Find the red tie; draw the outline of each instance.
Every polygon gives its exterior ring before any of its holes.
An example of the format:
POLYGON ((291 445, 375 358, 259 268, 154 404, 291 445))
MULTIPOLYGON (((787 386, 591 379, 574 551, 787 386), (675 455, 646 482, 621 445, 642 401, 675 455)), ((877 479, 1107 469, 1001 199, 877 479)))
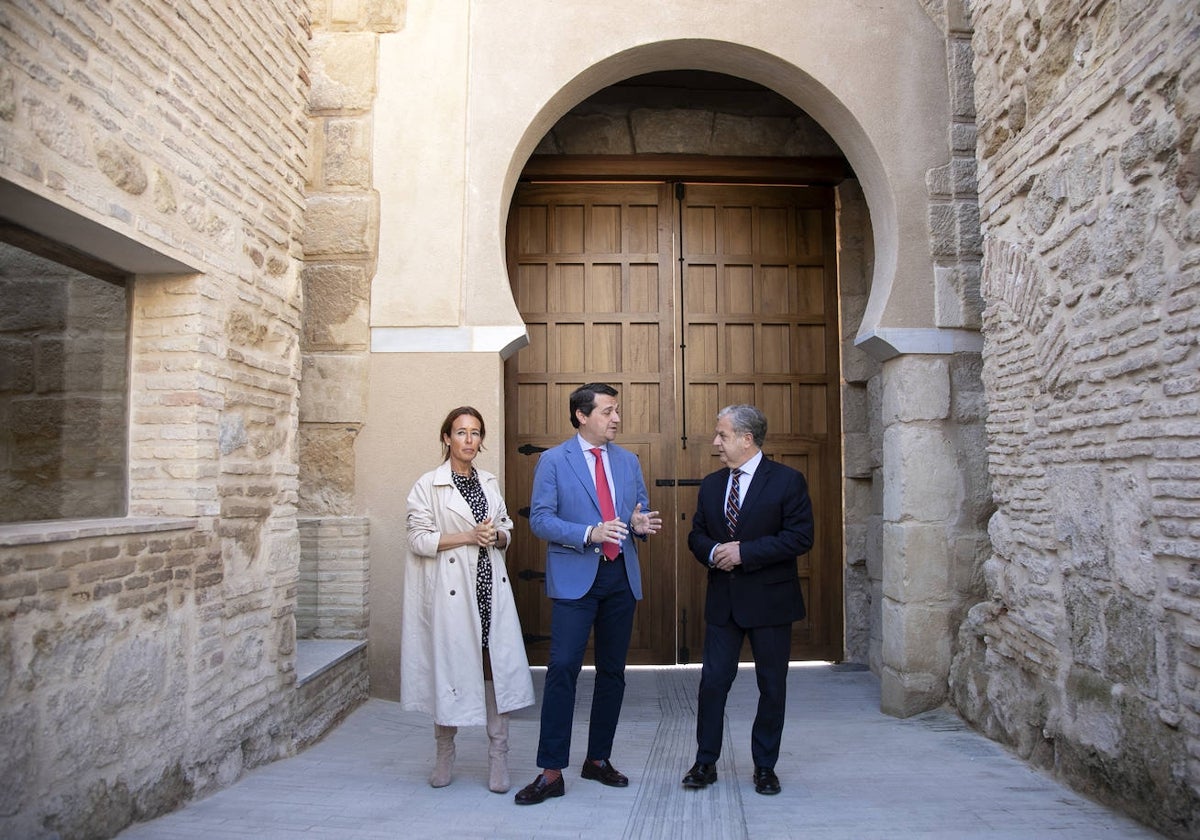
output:
MULTIPOLYGON (((591 452, 595 457, 596 462, 595 471, 595 481, 602 517, 605 522, 610 521, 616 517, 602 457, 602 449, 592 447, 591 452)), ((618 545, 608 542, 603 542, 602 547, 603 552, 609 560, 614 560, 620 552, 618 545)))

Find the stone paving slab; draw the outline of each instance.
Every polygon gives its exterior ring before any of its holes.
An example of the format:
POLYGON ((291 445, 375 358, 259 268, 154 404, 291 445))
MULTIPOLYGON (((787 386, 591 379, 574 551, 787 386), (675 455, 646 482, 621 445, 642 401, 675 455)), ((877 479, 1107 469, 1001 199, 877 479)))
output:
MULTIPOLYGON (((572 759, 565 796, 536 806, 515 806, 511 796, 535 776, 538 706, 513 714, 510 731, 513 790, 502 796, 487 791, 486 735, 481 727, 460 729, 453 783, 436 791, 427 784, 434 753, 431 720, 385 700, 370 699, 327 737, 297 756, 252 770, 231 787, 160 818, 128 828, 119 840, 212 840, 217 837, 262 840, 395 840, 399 838, 729 838, 806 838, 836 840, 987 838, 991 840, 1158 838, 1162 835, 1070 790, 967 727, 952 711, 940 709, 902 721, 879 713, 879 681, 867 671, 823 664, 793 665, 789 678, 789 716, 778 766, 783 794, 766 798, 753 792, 749 751, 750 726, 757 697, 752 669, 741 671, 730 696, 724 753, 718 765, 719 783, 702 791, 685 790, 679 782, 694 758, 695 695, 700 673, 696 667, 631 669, 612 762, 631 778, 630 788, 616 789, 579 779, 593 675, 589 669, 580 676, 572 759)), ((544 670, 534 669, 539 699, 544 670)))

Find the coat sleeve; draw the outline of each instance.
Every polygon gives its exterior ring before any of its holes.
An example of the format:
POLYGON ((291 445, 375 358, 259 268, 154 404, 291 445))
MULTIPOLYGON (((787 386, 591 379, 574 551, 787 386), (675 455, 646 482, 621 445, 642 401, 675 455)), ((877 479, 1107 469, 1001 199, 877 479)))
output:
MULTIPOLYGON (((629 480, 625 481, 621 491, 623 499, 627 488, 632 498, 629 503, 629 509, 625 510, 624 499, 618 503, 622 508, 618 514, 629 528, 629 535, 643 542, 647 540, 647 535, 635 533, 631 523, 634 516, 634 510, 638 504, 642 505, 643 514, 650 509, 650 494, 646 492, 646 479, 642 479, 642 463, 631 451, 624 449, 620 449, 620 460, 622 460, 622 470, 629 470, 629 480)), ((609 446, 608 451, 608 457, 612 461, 614 446, 609 446)))
POLYGON ((707 513, 705 513, 703 501, 706 497, 706 491, 713 478, 707 476, 702 482, 697 495, 696 509, 693 516, 692 527, 688 537, 688 545, 696 560, 707 568, 712 549, 720 542, 709 534, 707 513))
POLYGON ((427 474, 416 482, 410 492, 407 502, 407 536, 410 548, 415 556, 432 558, 437 555, 437 547, 441 537, 441 532, 436 522, 433 509, 435 493, 431 476, 427 474))
POLYGON ((488 484, 489 494, 488 505, 493 524, 497 531, 505 532, 506 538, 505 543, 506 547, 511 545, 512 533, 514 526, 513 521, 509 515, 498 480, 495 476, 489 476, 488 484))
POLYGON ((583 552, 585 548, 584 541, 588 527, 596 523, 591 522, 583 523, 569 521, 561 517, 560 502, 560 483, 564 481, 575 481, 566 464, 562 446, 544 452, 535 467, 531 497, 530 526, 535 536, 549 543, 583 552))

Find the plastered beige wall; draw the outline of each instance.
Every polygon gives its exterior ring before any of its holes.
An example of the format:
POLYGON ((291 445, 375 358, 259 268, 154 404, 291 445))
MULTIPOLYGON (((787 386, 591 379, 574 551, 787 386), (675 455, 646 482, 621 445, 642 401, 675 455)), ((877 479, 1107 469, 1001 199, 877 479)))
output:
POLYGON ((791 100, 819 122, 842 148, 863 188, 874 237, 874 275, 859 338, 892 329, 936 332, 927 173, 950 162, 946 34, 915 0, 883 4, 846 0, 835 15, 819 0, 746 3, 727 0, 646 4, 637 0, 586 2, 479 0, 468 3, 409 0, 404 30, 380 35, 372 156, 380 217, 379 261, 371 286, 370 407, 356 448, 358 513, 371 517, 371 674, 373 694, 394 697, 399 649, 400 542, 403 538, 403 499, 414 479, 437 462, 436 429, 447 408, 465 401, 477 405, 493 425, 485 467, 499 467, 502 358, 524 344, 524 329, 507 277, 504 237, 509 203, 523 165, 544 135, 566 111, 601 88, 638 74, 667 69, 709 69, 761 83, 791 100))
POLYGON ((503 238, 508 203, 521 168, 541 137, 570 107, 605 86, 642 72, 682 68, 715 70, 759 82, 789 98, 820 122, 845 152, 861 183, 872 214, 877 258, 872 297, 863 329, 932 327, 933 273, 929 255, 927 171, 947 163, 949 111, 944 35, 914 0, 881 4, 857 0, 841 3, 836 15, 820 0, 755 3, 752 15, 742 1, 648 4, 635 0, 614 0, 610 3, 490 0, 461 4, 411 0, 405 31, 381 35, 374 155, 381 216, 380 261, 372 292, 372 326, 519 324, 505 273, 503 238))
POLYGON ((371 397, 363 430, 355 448, 362 514, 370 518, 370 662, 372 695, 394 698, 398 696, 399 674, 400 608, 407 495, 416 479, 442 462, 438 430, 448 411, 463 404, 473 405, 483 414, 488 429, 484 448, 476 465, 503 478, 501 459, 503 432, 501 361, 495 354, 461 353, 402 354, 378 352, 370 357, 368 386, 371 397))

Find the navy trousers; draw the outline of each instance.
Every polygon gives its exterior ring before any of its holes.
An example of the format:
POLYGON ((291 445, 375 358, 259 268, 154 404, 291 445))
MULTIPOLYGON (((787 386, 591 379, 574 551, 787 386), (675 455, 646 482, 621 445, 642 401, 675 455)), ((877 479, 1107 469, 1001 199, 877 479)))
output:
POLYGON ((553 599, 550 653, 543 694, 537 764, 542 769, 561 769, 568 766, 577 680, 583 661, 589 637, 595 631, 594 652, 596 674, 589 726, 587 759, 609 759, 625 690, 624 672, 636 603, 628 582, 623 557, 613 562, 600 562, 595 583, 580 599, 553 599))
POLYGON ((759 696, 756 714, 752 728, 751 755, 755 766, 773 769, 778 759, 786 706, 786 685, 791 644, 791 624, 743 628, 732 621, 724 625, 706 624, 697 718, 697 762, 714 764, 721 754, 727 696, 736 676, 743 639, 748 634, 754 659, 759 696))

